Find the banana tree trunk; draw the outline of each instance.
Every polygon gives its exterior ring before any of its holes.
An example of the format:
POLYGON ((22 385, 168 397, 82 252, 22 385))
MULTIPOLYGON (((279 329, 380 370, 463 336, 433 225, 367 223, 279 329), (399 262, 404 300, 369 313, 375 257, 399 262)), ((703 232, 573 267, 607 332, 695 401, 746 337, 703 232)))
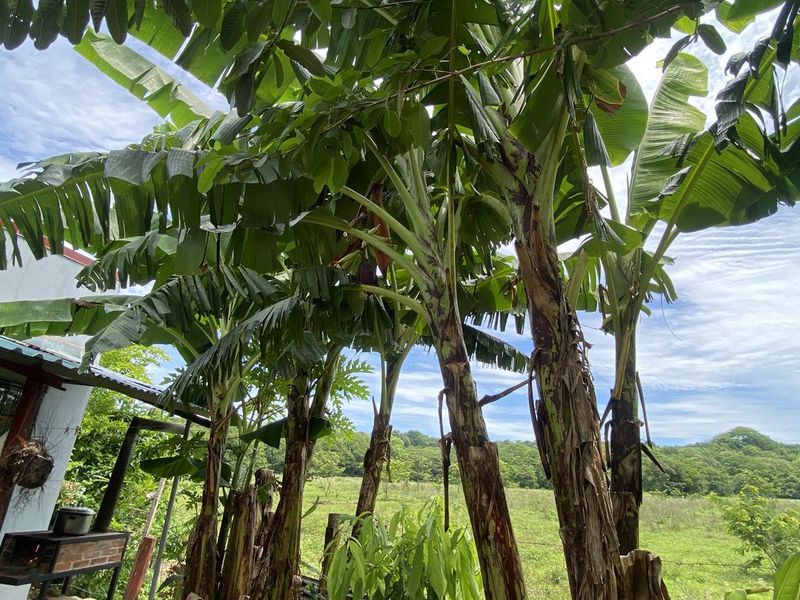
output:
MULTIPOLYGON (((639 510, 642 500, 642 479, 641 446, 636 378, 635 329, 634 325, 623 373, 623 383, 619 397, 612 401, 610 448, 611 476, 611 492, 615 523, 621 553, 626 554, 638 548, 639 544, 639 510)), ((620 343, 616 345, 618 357, 620 343)))
POLYGON ((259 504, 257 517, 254 526, 256 533, 254 544, 256 552, 255 555, 255 561, 259 560, 266 542, 274 514, 272 510, 274 496, 278 489, 277 479, 273 471, 268 469, 258 469, 255 474, 255 484, 257 489, 265 492, 264 496, 258 498, 259 504))
POLYGON ((217 557, 216 553, 217 521, 221 467, 230 420, 224 410, 218 409, 213 413, 207 446, 207 464, 199 515, 194 529, 189 538, 186 561, 186 575, 184 585, 184 595, 194 593, 205 599, 213 599, 216 587, 217 557))
POLYGON ((621 565, 607 480, 602 461, 599 432, 599 420, 591 377, 582 351, 583 343, 575 314, 567 303, 557 255, 554 232, 547 228, 536 207, 532 206, 527 216, 529 225, 524 238, 516 241, 515 245, 529 300, 531 327, 535 347, 534 366, 539 397, 534 418, 536 434, 544 454, 543 461, 552 479, 572 597, 576 600, 617 600, 622 589, 619 585, 621 565))
POLYGON ((241 502, 240 496, 242 492, 246 490, 247 484, 245 480, 245 489, 234 491, 233 488, 239 482, 242 468, 246 457, 245 452, 237 452, 235 466, 232 473, 231 484, 231 488, 225 502, 221 520, 217 537, 217 563, 219 571, 218 574, 218 589, 220 589, 225 582, 223 571, 227 566, 226 549, 229 545, 230 529, 234 525, 232 522, 235 517, 234 510, 234 505, 237 500, 241 502))
POLYGON ((303 376, 297 377, 289 393, 286 429, 286 444, 284 468, 279 501, 275 513, 269 521, 269 531, 255 570, 251 595, 251 600, 299 600, 301 591, 300 566, 300 539, 304 488, 315 442, 308 439, 310 418, 322 416, 333 384, 342 347, 329 350, 319 378, 315 385, 313 398, 310 402, 306 391, 307 378, 303 376))
POLYGON ((402 364, 404 358, 388 358, 386 365, 386 379, 379 409, 375 412, 369 447, 365 454, 363 465, 364 469, 357 505, 356 515, 374 512, 383 469, 389 458, 391 434, 392 429, 390 422, 394 398, 402 364))
POLYGON ((499 459, 496 444, 490 443, 470 366, 454 291, 448 286, 443 286, 447 295, 430 308, 430 322, 443 380, 451 430, 465 498, 480 565, 486 600, 516 600, 527 598, 521 561, 514 535, 500 472, 499 459))
POLYGON ((232 516, 230 530, 222 574, 221 591, 221 600, 239 600, 249 594, 254 558, 254 544, 258 506, 257 497, 257 491, 255 485, 248 485, 242 490, 233 492, 230 505, 232 516))
POLYGON ((308 411, 308 397, 296 382, 290 391, 286 433, 286 445, 284 467, 279 501, 271 522, 261 557, 256 567, 251 596, 254 600, 296 600, 300 598, 299 561, 300 533, 303 493, 309 455, 309 444, 307 440, 309 416, 308 411))
POLYGON ((356 510, 356 516, 374 512, 383 469, 388 459, 392 426, 390 424, 390 412, 379 411, 374 414, 373 425, 369 446, 365 454, 363 464, 364 472, 362 478, 356 510))
POLYGON ((226 561, 225 557, 231 525, 233 505, 235 494, 231 489, 228 495, 223 507, 222 517, 219 523, 216 542, 216 562, 218 570, 217 577, 217 587, 219 589, 223 582, 223 573, 224 565, 226 561))
POLYGON ((624 290, 625 296, 616 299, 616 305, 620 307, 619 314, 614 315, 616 348, 615 373, 615 383, 612 396, 610 460, 611 468, 611 490, 616 530, 622 554, 627 554, 639 547, 639 509, 642 499, 641 431, 638 410, 638 395, 636 359, 636 333, 640 306, 632 304, 632 297, 638 296, 641 279, 641 249, 628 254, 617 259, 617 270, 612 270, 611 277, 617 277, 615 289, 624 290))
POLYGON ((531 359, 539 400, 531 409, 533 427, 543 466, 552 481, 572 600, 619 600, 627 597, 609 489, 601 451, 599 420, 593 383, 585 354, 585 345, 576 314, 570 305, 558 255, 553 205, 555 191, 558 185, 563 143, 569 120, 568 111, 564 108, 549 136, 542 141, 540 154, 536 157, 514 139, 504 140, 502 167, 496 167, 499 183, 505 188, 506 200, 513 226, 515 251, 527 295, 531 333, 535 351, 531 359))
POLYGON ((448 213, 448 231, 444 238, 432 216, 432 209, 425 176, 425 167, 421 150, 415 149, 397 160, 404 174, 400 175, 384 157, 373 140, 369 139, 368 144, 385 171, 396 185, 413 225, 413 244, 415 282, 418 286, 421 300, 417 309, 424 317, 432 336, 443 381, 453 444, 455 448, 463 490, 479 561, 486 600, 523 600, 526 596, 522 564, 513 531, 501 475, 497 447, 489 439, 470 366, 459 311, 455 272, 458 258, 455 206, 452 202, 445 206, 448 213), (404 175, 409 185, 401 182, 404 175))
POLYGON ((539 171, 534 156, 519 146, 506 154, 507 167, 518 176, 519 185, 509 193, 508 203, 514 224, 515 248, 528 299, 531 332, 535 350, 532 360, 539 400, 532 410, 533 425, 543 464, 552 480, 571 593, 573 600, 615 600, 626 597, 609 489, 601 452, 599 421, 593 384, 584 352, 584 343, 576 315, 569 305, 558 255, 552 204, 563 137, 568 117, 565 109, 558 126, 544 145, 543 163, 539 171))

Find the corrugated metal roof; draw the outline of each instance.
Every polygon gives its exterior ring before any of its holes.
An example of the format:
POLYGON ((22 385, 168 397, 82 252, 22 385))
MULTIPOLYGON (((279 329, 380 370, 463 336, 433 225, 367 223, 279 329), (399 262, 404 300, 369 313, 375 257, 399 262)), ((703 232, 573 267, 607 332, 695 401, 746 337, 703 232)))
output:
POLYGON ((208 425, 208 420, 204 415, 178 409, 171 410, 164 405, 160 398, 164 388, 148 384, 95 365, 83 368, 79 361, 74 358, 40 346, 29 341, 19 341, 0 335, 0 358, 27 367, 38 368, 69 383, 92 386, 115 391, 163 410, 189 419, 201 425, 208 425))
POLYGON ((0 335, 0 354, 5 355, 11 353, 11 358, 16 358, 21 359, 21 362, 27 366, 40 366, 45 363, 62 366, 69 369, 79 370, 80 364, 75 359, 64 354, 43 347, 29 341, 20 341, 0 335))

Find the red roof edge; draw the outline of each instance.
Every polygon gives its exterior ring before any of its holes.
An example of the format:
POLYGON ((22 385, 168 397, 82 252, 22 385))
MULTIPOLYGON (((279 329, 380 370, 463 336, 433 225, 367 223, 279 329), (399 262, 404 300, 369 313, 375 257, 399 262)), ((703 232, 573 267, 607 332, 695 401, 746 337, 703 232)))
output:
MULTIPOLYGON (((95 259, 80 252, 74 249, 65 243, 62 252, 57 254, 50 253, 51 256, 61 256, 84 267, 94 264, 95 259)), ((51 250, 49 240, 45 235, 43 238, 45 248, 49 251, 51 250)), ((16 224, 12 224, 18 237, 25 239, 20 233, 16 224)), ((5 224, 0 220, 0 229, 5 229, 5 224)))

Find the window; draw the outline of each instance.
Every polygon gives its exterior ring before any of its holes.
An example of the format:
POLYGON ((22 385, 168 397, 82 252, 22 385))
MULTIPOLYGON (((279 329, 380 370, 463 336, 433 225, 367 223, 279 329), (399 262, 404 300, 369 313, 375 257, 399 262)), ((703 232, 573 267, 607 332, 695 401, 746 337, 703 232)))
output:
POLYGON ((0 379, 0 435, 7 432, 16 410, 17 405, 21 397, 23 388, 22 384, 0 379))

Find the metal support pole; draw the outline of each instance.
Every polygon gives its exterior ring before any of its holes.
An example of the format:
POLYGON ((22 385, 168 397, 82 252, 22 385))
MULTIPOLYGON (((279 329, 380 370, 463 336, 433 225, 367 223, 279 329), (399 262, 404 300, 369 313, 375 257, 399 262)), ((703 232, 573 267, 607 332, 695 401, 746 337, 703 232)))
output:
POLYGON ((121 565, 113 569, 112 575, 107 594, 107 600, 113 600, 116 589, 117 586, 121 568, 121 565))
MULTIPOLYGON (((160 538, 158 547, 153 564, 153 573, 149 593, 149 600, 154 600, 158 587, 163 556, 166 544, 175 502, 178 490, 180 476, 174 476, 166 510, 165 518, 160 538)), ((191 423, 187 419, 183 433, 184 439, 188 439, 191 423)))
POLYGON ((40 589, 38 597, 38 600, 46 600, 50 586, 50 581, 45 581, 40 584, 40 589))
POLYGON ((93 531, 100 532, 105 532, 109 530, 116 506, 119 499, 127 470, 130 464, 134 448, 138 439, 139 432, 143 429, 173 433, 180 433, 182 430, 179 424, 159 421, 138 417, 134 417, 131 421, 113 468, 106 491, 101 502, 94 525, 93 531))
POLYGON ((105 532, 109 530, 115 509, 121 492, 124 479, 132 457, 133 450, 138 439, 140 429, 132 421, 126 433, 111 474, 106 491, 103 496, 92 531, 105 532))

